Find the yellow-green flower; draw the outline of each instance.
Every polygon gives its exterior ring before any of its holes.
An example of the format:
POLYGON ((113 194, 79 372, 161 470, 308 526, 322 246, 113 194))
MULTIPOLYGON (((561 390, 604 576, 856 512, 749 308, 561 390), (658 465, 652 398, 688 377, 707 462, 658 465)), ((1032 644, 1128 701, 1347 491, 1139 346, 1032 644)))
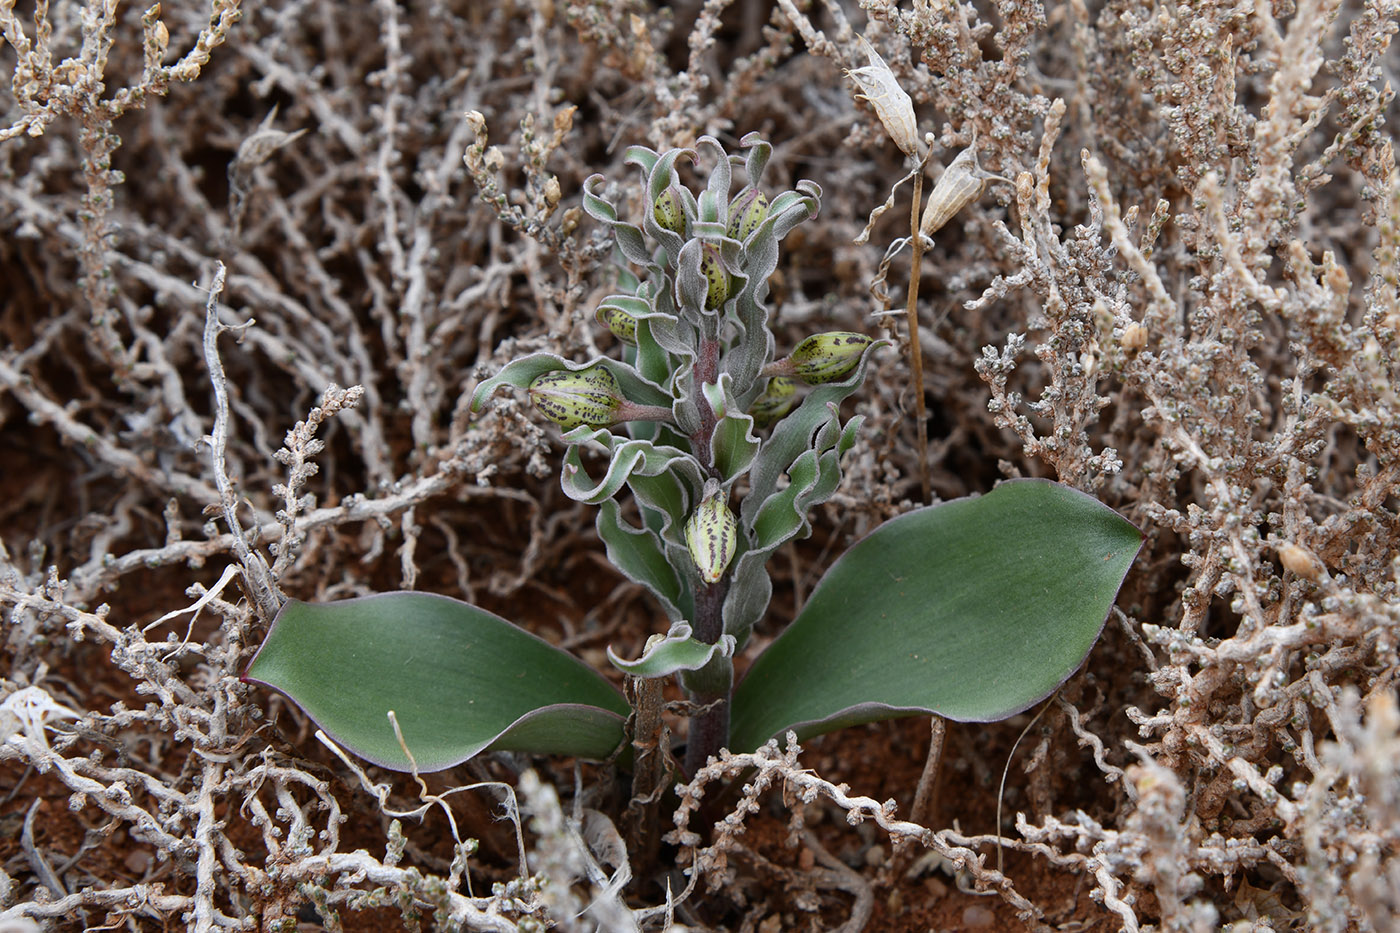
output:
POLYGON ((727 233, 729 237, 744 242, 764 222, 768 213, 768 200, 764 194, 756 188, 751 188, 739 195, 730 207, 727 233))
POLYGON ((682 200, 679 192, 674 186, 670 186, 658 196, 653 206, 653 212, 655 220, 660 227, 683 236, 685 235, 686 217, 682 200))
POLYGON ((865 350, 873 341, 865 335, 851 332, 829 332, 810 336, 799 343, 790 356, 791 373, 810 385, 826 384, 844 378, 857 366, 865 350))
POLYGON ((792 409, 796 401, 796 384, 793 379, 783 376, 774 376, 769 382, 763 394, 754 401, 748 412, 759 425, 767 425, 781 418, 792 409))
POLYGON ((707 281, 707 289, 705 303, 705 310, 714 310, 722 306, 729 296, 730 288, 730 275, 724 267, 719 250, 713 245, 706 244, 703 248, 701 260, 701 271, 707 281))
POLYGON ((687 546, 691 557, 705 582, 711 584, 719 581, 733 558, 737 547, 737 520, 726 504, 726 494, 718 493, 703 500, 687 521, 684 531, 687 546))
POLYGON ((622 392, 615 377, 600 365, 576 372, 560 370, 542 374, 531 383, 528 390, 531 401, 543 415, 567 430, 586 424, 597 428, 614 423, 623 402, 622 392))
POLYGON ((637 342, 636 335, 637 322, 634 316, 614 305, 603 304, 597 310, 595 316, 599 323, 603 324, 618 340, 631 346, 636 346, 637 342))

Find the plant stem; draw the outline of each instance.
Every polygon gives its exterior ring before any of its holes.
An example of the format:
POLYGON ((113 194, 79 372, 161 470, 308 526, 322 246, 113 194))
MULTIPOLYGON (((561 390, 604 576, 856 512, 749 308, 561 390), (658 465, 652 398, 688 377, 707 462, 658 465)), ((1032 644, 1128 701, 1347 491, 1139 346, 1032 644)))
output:
POLYGON ((922 200, 923 172, 921 165, 915 173, 911 212, 912 258, 909 285, 907 291, 906 317, 909 334, 909 358, 914 385, 916 412, 916 445, 922 502, 926 505, 931 504, 931 484, 928 467, 927 446, 927 415, 924 392, 922 365, 922 350, 920 341, 917 302, 921 273, 923 246, 920 230, 920 209, 922 200))
MULTIPOLYGON (((706 668, 691 673, 686 679, 690 702, 710 708, 691 717, 684 765, 687 775, 691 775, 729 742, 730 696, 733 680, 732 662, 727 658, 714 658, 706 668)), ((715 644, 723 633, 722 609, 729 585, 729 578, 722 578, 718 583, 699 586, 695 595, 694 633, 697 640, 707 644, 715 644)))
POLYGON ((700 427, 691 437, 692 451, 703 467, 713 474, 711 436, 718 422, 703 391, 703 384, 716 382, 721 345, 718 339, 701 336, 699 350, 692 372, 692 396, 700 415, 700 427))
POLYGON ((623 822, 629 852, 636 865, 643 866, 643 870, 653 864, 659 844, 659 808, 668 780, 666 745, 669 736, 662 719, 664 700, 662 692, 663 678, 628 677, 626 685, 626 694, 633 711, 632 725, 633 731, 634 767, 631 798, 624 813, 623 822))
MULTIPOLYGON (((732 661, 727 658, 715 658, 704 669, 691 672, 684 678, 690 702, 706 708, 704 712, 691 716, 684 767, 689 776, 728 743, 730 697, 733 681, 732 661)), ((703 466, 713 475, 711 436, 718 422, 701 386, 716 381, 721 347, 718 338, 702 337, 692 373, 693 397, 700 414, 700 427, 691 437, 692 449, 703 466)), ((729 583, 726 577, 713 584, 699 583, 695 593, 694 628, 695 638, 702 643, 715 644, 723 633, 723 606, 729 583)))
POLYGON ((727 744, 730 718, 730 698, 725 696, 710 701, 705 711, 691 717, 684 764, 686 776, 691 777, 727 744))

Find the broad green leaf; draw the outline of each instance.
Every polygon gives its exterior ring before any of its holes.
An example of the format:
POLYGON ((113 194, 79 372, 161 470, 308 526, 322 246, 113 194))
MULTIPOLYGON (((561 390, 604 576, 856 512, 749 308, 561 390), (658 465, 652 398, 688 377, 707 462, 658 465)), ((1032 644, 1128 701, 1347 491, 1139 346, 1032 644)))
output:
POLYGON ((1118 590, 1140 546, 1142 537, 1132 525, 1090 496, 1041 479, 1006 482, 987 494, 920 509, 886 522, 842 556, 819 583, 802 612, 753 665, 734 696, 730 748, 749 751, 791 728, 804 737, 859 723, 921 713, 936 713, 958 721, 995 721, 1022 711, 1050 694, 1081 665, 1099 635, 1118 590))
POLYGON ((284 692, 342 747, 375 764, 402 772, 411 769, 386 713, 392 710, 420 772, 446 769, 489 749, 603 759, 621 744, 628 707, 617 691, 599 674, 573 656, 483 609, 446 596, 404 591, 323 604, 288 601, 243 677, 284 692))

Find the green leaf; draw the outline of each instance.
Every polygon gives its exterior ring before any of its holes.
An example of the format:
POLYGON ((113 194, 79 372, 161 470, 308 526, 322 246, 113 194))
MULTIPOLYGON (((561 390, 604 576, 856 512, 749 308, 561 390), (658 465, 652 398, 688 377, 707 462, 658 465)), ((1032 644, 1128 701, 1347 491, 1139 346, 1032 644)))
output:
POLYGON ((718 420, 710 438, 714 464, 722 483, 728 484, 750 469, 761 448, 761 442, 753 435, 754 419, 736 405, 731 392, 731 378, 728 373, 720 373, 718 383, 706 383, 701 388, 718 420))
POLYGON ((576 373, 599 365, 614 376, 627 399, 635 403, 662 406, 671 404, 671 397, 664 389, 642 377, 632 366, 607 357, 600 357, 584 363, 569 361, 553 354, 540 352, 510 361, 494 376, 480 382, 473 392, 471 406, 473 412, 479 411, 494 392, 506 385, 527 389, 535 379, 546 373, 564 370, 576 373))
POLYGON ((799 616, 756 661, 735 693, 730 748, 747 752, 791 728, 802 738, 854 724, 920 713, 936 713, 958 721, 995 721, 1022 711, 1049 695, 1081 665, 1095 641, 1142 540, 1136 528, 1098 501, 1070 488, 1039 479, 1007 482, 986 495, 923 508, 886 522, 845 554, 822 579, 799 616))
POLYGON ((650 638, 641 657, 634 661, 625 660, 616 654, 609 645, 607 652, 610 662, 620 670, 633 676, 644 677, 665 677, 677 672, 698 670, 709 664, 714 657, 731 658, 737 644, 732 636, 722 636, 717 643, 707 644, 693 638, 693 630, 689 623, 678 621, 673 624, 667 635, 650 638))
POLYGON ((840 459, 854 445, 863 417, 855 416, 843 428, 833 412, 832 419, 819 429, 812 448, 800 455, 790 468, 788 486, 763 502, 751 527, 744 526, 750 548, 739 556, 732 571, 732 583, 723 607, 724 629, 743 640, 766 611, 771 598, 771 582, 766 565, 773 552, 782 544, 795 537, 805 538, 810 532, 809 511, 831 496, 839 484, 841 476, 840 459))
POLYGON ((679 448, 636 438, 619 437, 611 431, 582 424, 563 436, 570 446, 564 453, 564 465, 560 472, 560 482, 565 495, 578 502, 586 502, 593 506, 617 495, 617 490, 636 476, 668 476, 668 480, 659 487, 653 483, 633 483, 633 491, 642 496, 661 495, 659 500, 644 499, 645 503, 664 509, 674 516, 683 517, 676 510, 690 506, 676 499, 671 490, 676 487, 671 478, 688 483, 695 491, 704 487, 704 479, 695 458, 679 448), (608 471, 595 481, 585 468, 580 449, 586 442, 608 452, 608 471))
POLYGON ((681 619, 684 590, 680 579, 666 556, 664 544, 657 533, 648 528, 635 528, 622 519, 620 506, 613 498, 600 503, 596 526, 599 536, 605 544, 609 561, 630 580, 646 586, 658 600, 671 620, 681 619))
POLYGON ((627 704, 610 683, 580 660, 477 606, 434 594, 401 591, 319 605, 290 600, 279 613, 243 678, 283 692, 341 746, 376 765, 405 772, 411 768, 386 714, 392 710, 420 772, 446 769, 489 749, 603 759, 622 743, 627 704))
POLYGON ((642 231, 635 225, 619 220, 615 206, 602 195, 601 190, 607 183, 603 175, 595 174, 585 180, 582 191, 582 201, 585 212, 595 219, 606 224, 612 229, 617 247, 627 260, 646 269, 654 275, 660 271, 647 247, 642 231))
POLYGON ((752 466, 751 492, 741 504, 741 526, 752 532, 756 515, 776 491, 782 474, 789 472, 796 460, 812 447, 814 438, 839 417, 834 407, 856 391, 862 383, 867 365, 876 349, 889 345, 884 339, 872 342, 866 349, 857 367, 843 380, 814 387, 797 408, 779 421, 752 466))

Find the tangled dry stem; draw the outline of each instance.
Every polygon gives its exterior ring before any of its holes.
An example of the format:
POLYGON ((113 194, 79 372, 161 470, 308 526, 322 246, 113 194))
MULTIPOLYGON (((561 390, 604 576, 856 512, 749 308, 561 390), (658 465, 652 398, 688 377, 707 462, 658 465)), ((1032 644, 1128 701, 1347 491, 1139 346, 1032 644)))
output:
MULTIPOLYGON (((474 930, 539 930, 590 904, 613 929, 700 926, 726 911, 725 894, 619 895, 619 857, 598 783, 530 782, 509 756, 478 767, 518 785, 535 820, 526 873, 515 858, 432 854, 436 808, 409 832, 341 764, 309 742, 303 721, 236 679, 283 594, 322 600, 411 585, 510 607, 547 606, 524 621, 584 655, 647 632, 635 589, 600 576, 590 517, 550 484, 558 445, 513 401, 473 421, 461 398, 476 377, 533 348, 581 358, 608 349, 591 323, 591 301, 608 291, 610 244, 577 210, 579 184, 595 170, 622 179, 625 144, 673 145, 760 128, 775 145, 775 185, 814 177, 832 196, 773 281, 778 326, 871 327, 870 282, 908 274, 854 239, 902 166, 879 123, 840 75, 862 63, 857 30, 879 48, 946 161, 976 137, 981 164, 1005 177, 937 234, 921 271, 933 492, 942 499, 988 490, 1000 476, 1043 474, 1094 493, 1141 525, 1149 540, 1102 643, 1047 714, 1008 789, 1015 824, 968 836, 936 825, 979 796, 971 782, 921 823, 798 766, 795 747, 718 760, 683 791, 676 841, 706 877, 807 878, 811 906, 853 930, 885 908, 869 892, 901 882, 833 859, 802 814, 820 802, 945 857, 1029 925, 1105 918, 1127 929, 1207 930, 1266 922, 1274 929, 1387 930, 1400 923, 1400 718, 1395 709, 1400 618, 1400 179, 1393 146, 1394 0, 1232 7, 1209 4, 872 3, 799 5, 710 1, 658 12, 630 0, 536 3, 518 17, 505 6, 377 3, 353 19, 327 3, 174 2, 144 10, 93 0, 0 7, 9 88, 0 92, 0 457, 0 602, 5 606, 0 788, 16 841, 0 852, 0 922, 185 923, 195 930, 275 928, 308 902, 333 926, 387 905, 411 923, 474 930), (1052 917, 1026 879, 987 867, 997 843, 1094 892, 1075 918, 1052 917), (796 850, 813 854, 807 873, 741 838, 766 801, 789 814, 796 850), (716 826, 695 825, 701 796, 745 770, 738 804, 716 826)), ((812 550, 789 554, 798 601, 831 553, 918 497, 904 365, 890 356, 861 397, 869 429, 812 550)), ((953 733, 946 774, 992 773, 1002 765, 953 733)), ((877 217, 876 243, 902 231, 877 217)))

